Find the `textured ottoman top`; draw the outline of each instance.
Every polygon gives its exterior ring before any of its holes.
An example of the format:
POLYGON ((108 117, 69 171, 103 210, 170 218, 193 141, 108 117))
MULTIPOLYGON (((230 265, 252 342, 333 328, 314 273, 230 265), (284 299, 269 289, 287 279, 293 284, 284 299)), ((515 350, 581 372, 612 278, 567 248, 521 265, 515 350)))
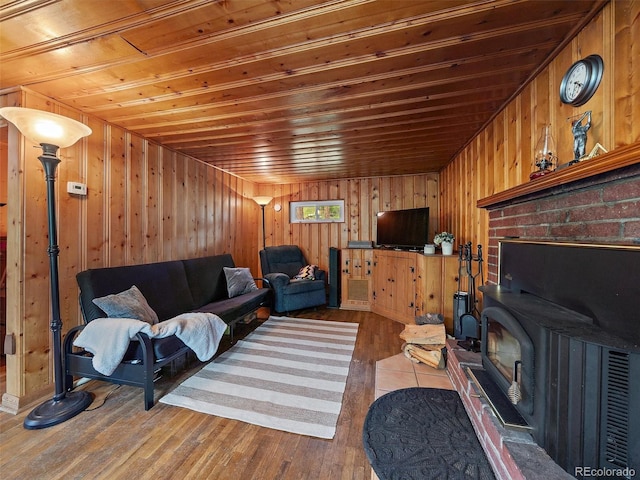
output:
POLYGON ((448 390, 416 387, 393 391, 377 399, 371 406, 364 422, 363 435, 364 448, 370 463, 380 480, 469 479, 495 479, 494 475, 457 392, 448 390))

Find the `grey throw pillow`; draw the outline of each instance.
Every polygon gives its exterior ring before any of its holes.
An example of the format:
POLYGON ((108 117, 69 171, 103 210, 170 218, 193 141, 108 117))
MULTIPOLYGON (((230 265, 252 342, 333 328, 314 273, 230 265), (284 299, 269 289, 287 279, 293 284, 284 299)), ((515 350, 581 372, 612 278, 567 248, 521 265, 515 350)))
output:
POLYGON ((230 298, 253 291, 258 290, 258 287, 253 279, 249 268, 243 268, 241 267, 237 268, 223 267, 223 268, 227 283, 228 296, 230 298))
POLYGON ((159 322, 156 312, 151 308, 143 295, 135 285, 128 290, 115 294, 93 299, 93 303, 101 309, 111 318, 124 318, 137 319, 148 323, 152 325, 159 322))

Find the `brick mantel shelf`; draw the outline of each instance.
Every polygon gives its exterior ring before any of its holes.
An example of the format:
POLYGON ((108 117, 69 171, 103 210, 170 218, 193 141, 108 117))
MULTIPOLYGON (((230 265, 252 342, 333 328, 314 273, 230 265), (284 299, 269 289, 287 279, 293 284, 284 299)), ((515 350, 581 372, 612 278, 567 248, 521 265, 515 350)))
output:
POLYGON ((549 189, 592 177, 636 164, 640 164, 640 141, 633 144, 617 148, 612 151, 581 162, 543 176, 531 181, 478 200, 477 207, 491 209, 505 203, 513 204, 523 200, 527 196, 549 189))

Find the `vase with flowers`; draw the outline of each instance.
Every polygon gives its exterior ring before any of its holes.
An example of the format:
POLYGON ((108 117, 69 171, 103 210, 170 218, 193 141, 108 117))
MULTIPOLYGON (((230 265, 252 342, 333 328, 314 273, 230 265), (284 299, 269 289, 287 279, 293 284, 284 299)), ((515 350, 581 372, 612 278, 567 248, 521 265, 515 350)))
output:
POLYGON ((434 239, 434 243, 442 248, 442 255, 452 255, 453 251, 453 243, 456 237, 451 233, 445 231, 435 235, 434 239))

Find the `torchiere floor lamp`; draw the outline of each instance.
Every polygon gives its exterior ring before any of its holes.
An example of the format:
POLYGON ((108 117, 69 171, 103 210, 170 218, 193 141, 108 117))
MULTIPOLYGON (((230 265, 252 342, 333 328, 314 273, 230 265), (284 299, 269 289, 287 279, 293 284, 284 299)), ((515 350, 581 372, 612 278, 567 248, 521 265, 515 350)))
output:
POLYGON ((85 391, 65 392, 61 337, 62 322, 60 316, 58 265, 59 248, 57 244, 57 232, 55 198, 55 172, 60 160, 57 156, 57 149, 72 146, 81 138, 91 134, 92 130, 87 126, 70 118, 34 109, 18 107, 0 107, 0 115, 15 125, 25 138, 39 144, 44 154, 38 157, 44 169, 47 188, 48 221, 51 307, 52 320, 50 324, 53 340, 54 374, 55 392, 53 398, 41 404, 31 411, 23 422, 26 429, 39 429, 49 427, 64 422, 87 408, 92 402, 92 395, 85 391))
POLYGON ((252 199, 261 207, 262 213, 262 220, 263 242, 263 250, 266 246, 266 242, 265 221, 265 206, 272 201, 273 197, 267 196, 257 196, 252 199))

